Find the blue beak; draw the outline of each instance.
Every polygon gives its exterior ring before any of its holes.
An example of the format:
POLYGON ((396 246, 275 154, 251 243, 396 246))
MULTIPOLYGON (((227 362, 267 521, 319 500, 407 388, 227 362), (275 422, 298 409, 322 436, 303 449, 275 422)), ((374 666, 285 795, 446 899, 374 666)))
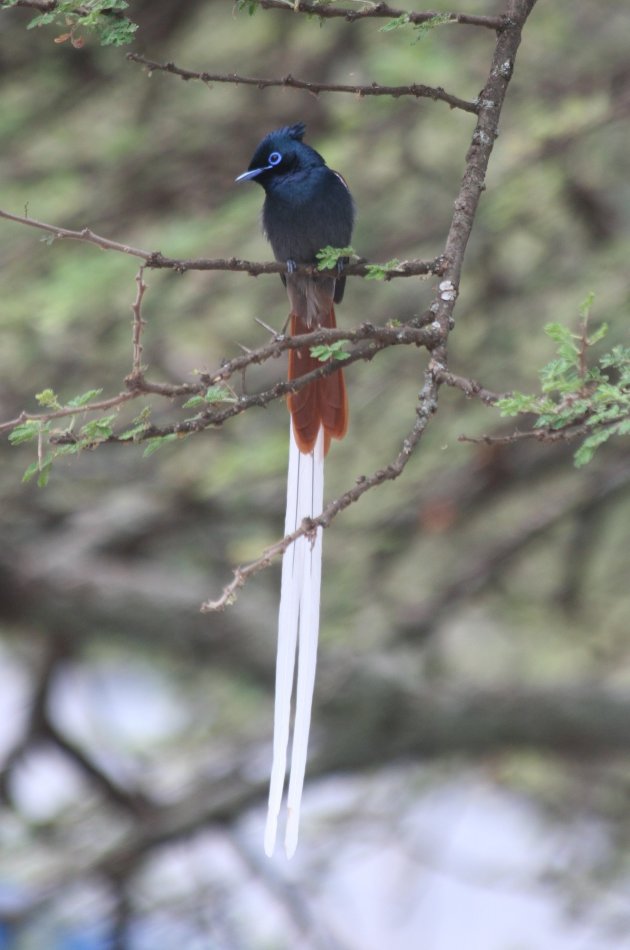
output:
POLYGON ((270 169, 273 166, 268 166, 260 168, 252 169, 245 172, 238 176, 235 180, 236 183, 244 181, 253 179, 259 175, 263 172, 270 169))

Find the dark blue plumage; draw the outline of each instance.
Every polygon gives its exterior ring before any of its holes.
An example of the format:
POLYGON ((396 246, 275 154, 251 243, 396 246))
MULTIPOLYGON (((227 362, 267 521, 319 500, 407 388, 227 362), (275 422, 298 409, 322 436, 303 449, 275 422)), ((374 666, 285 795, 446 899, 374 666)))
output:
MULTIPOLYGON (((303 122, 271 131, 259 144, 247 170, 236 181, 254 180, 264 188, 263 225, 276 259, 289 264, 289 273, 283 277, 291 305, 291 328, 294 335, 307 332, 316 327, 335 327, 336 322, 333 304, 342 301, 346 279, 341 273, 304 276, 291 273, 291 264, 316 263, 317 252, 327 246, 346 247, 350 243, 354 219, 354 204, 348 187, 340 174, 330 169, 317 151, 302 141, 305 131, 303 122)), ((340 371, 304 388, 289 399, 296 440, 302 452, 311 452, 321 426, 324 430, 326 451, 331 438, 342 438, 347 428, 347 403, 343 377, 340 371)), ((304 349, 290 352, 289 379, 298 378, 321 365, 304 349)))
POLYGON ((304 263, 314 262, 316 253, 325 246, 344 247, 350 243, 354 218, 353 202, 349 191, 341 176, 329 169, 321 155, 314 149, 302 142, 305 126, 301 123, 270 132, 261 142, 254 154, 248 170, 240 179, 253 178, 265 189, 266 195, 263 211, 263 226, 277 260, 304 263), (269 159, 280 155, 280 160, 272 164, 269 159))

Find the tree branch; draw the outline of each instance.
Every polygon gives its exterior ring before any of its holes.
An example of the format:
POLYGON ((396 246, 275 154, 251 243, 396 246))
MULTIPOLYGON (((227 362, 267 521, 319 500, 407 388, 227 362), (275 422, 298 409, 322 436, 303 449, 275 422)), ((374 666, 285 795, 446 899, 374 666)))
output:
POLYGON ((627 420, 629 416, 621 416, 612 420, 599 422, 595 425, 589 425, 588 422, 572 423, 560 428, 543 427, 524 430, 516 430, 510 434, 498 435, 485 435, 474 437, 463 434, 458 437, 459 442, 490 445, 506 445, 525 440, 533 440, 543 443, 568 442, 591 435, 598 431, 610 429, 627 420))
POLYGON ((207 84, 222 83, 241 85, 253 85, 260 89, 271 87, 281 87, 305 90, 315 95, 325 92, 349 93, 362 97, 379 96, 429 98, 435 101, 443 101, 451 106, 473 114, 478 114, 478 104, 460 98, 448 93, 441 87, 433 87, 415 83, 407 85, 389 86, 373 83, 366 85, 355 85, 315 82, 299 79, 289 74, 281 78, 266 78, 248 77, 233 73, 221 74, 194 71, 176 66, 173 62, 159 63, 133 52, 127 54, 127 59, 145 66, 152 72, 157 70, 167 72, 178 76, 184 80, 199 80, 207 84))
POLYGON ((485 388, 477 381, 451 373, 446 370, 442 370, 438 375, 439 381, 449 387, 458 389, 464 393, 468 398, 478 398, 487 405, 492 405, 505 396, 505 394, 496 393, 485 388))
MULTIPOLYGON (((116 408, 129 401, 144 395, 158 395, 169 399, 204 394, 210 386, 226 382, 236 373, 242 373, 249 367, 279 357, 285 351, 341 341, 349 343, 364 343, 342 360, 330 360, 300 378, 280 381, 267 390, 237 397, 226 406, 219 400, 201 411, 192 419, 162 427, 148 425, 133 439, 121 439, 114 435, 101 442, 130 444, 172 434, 185 435, 222 425, 229 419, 255 406, 263 407, 278 399, 302 389, 315 380, 331 374, 340 368, 361 360, 369 361, 379 352, 392 346, 413 345, 430 349, 439 342, 439 327, 427 324, 431 314, 397 327, 379 327, 366 322, 354 329, 324 328, 294 337, 279 335, 270 343, 225 362, 214 372, 201 374, 199 382, 174 384, 148 381, 136 366, 140 344, 140 323, 139 299, 144 292, 139 290, 134 304, 133 355, 133 368, 126 380, 127 390, 107 399, 93 401, 81 406, 66 405, 43 413, 21 412, 16 418, 0 424, 0 432, 9 431, 28 421, 44 422, 116 408)), ((73 433, 61 433, 50 438, 54 444, 71 444, 78 440, 73 433)))
MULTIPOLYGON (((397 19, 403 16, 408 17, 408 22, 418 25, 429 21, 436 16, 436 12, 414 12, 392 7, 387 2, 367 3, 360 9, 335 7, 327 2, 320 3, 315 0, 298 0, 289 4, 284 0, 257 0, 262 9, 272 9, 318 16, 323 19, 334 18, 342 18, 350 22, 366 18, 380 18, 397 19)), ((449 13, 452 22, 464 25, 478 26, 498 31, 504 30, 506 23, 506 17, 480 16, 459 13, 449 13)))
MULTIPOLYGON (((237 259, 181 259, 167 258, 158 251, 148 251, 98 235, 88 228, 72 230, 0 209, 0 217, 11 221, 47 232, 55 238, 83 241, 97 246, 104 250, 110 250, 130 255, 144 260, 146 267, 154 269, 172 269, 181 273, 191 270, 244 272, 252 276, 267 274, 288 274, 286 262, 254 262, 237 259)), ((380 277, 385 280, 401 277, 423 276, 431 274, 440 274, 444 265, 442 258, 438 257, 431 261, 413 260, 399 262, 392 267, 377 265, 380 277)), ((344 276, 370 277, 374 266, 362 260, 344 266, 344 276)), ((293 266, 293 273, 308 276, 321 275, 321 271, 314 265, 293 266)))

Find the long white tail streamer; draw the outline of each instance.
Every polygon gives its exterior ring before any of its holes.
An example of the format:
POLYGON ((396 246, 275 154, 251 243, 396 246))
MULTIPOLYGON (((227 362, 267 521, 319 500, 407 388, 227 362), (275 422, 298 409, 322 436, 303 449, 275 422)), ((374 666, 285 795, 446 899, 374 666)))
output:
MULTIPOLYGON (((265 837, 265 852, 269 857, 273 854, 284 787, 290 729, 291 701, 295 671, 296 647, 298 651, 297 684, 285 840, 286 857, 292 857, 297 846, 301 799, 303 790, 315 676, 319 625, 322 549, 322 528, 317 528, 314 538, 302 536, 289 546, 283 555, 277 650, 273 756, 265 837)), ((323 509, 324 441, 321 428, 313 451, 307 455, 300 452, 290 425, 290 438, 285 535, 295 532, 305 517, 316 518, 323 509)))

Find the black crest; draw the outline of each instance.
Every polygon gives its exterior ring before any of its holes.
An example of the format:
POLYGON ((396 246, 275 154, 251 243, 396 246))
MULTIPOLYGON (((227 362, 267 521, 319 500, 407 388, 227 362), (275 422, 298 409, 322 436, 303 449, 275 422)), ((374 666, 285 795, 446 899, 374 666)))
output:
POLYGON ((299 122, 285 128, 278 130, 279 133, 284 134, 293 139, 301 142, 306 130, 305 122, 299 122))

